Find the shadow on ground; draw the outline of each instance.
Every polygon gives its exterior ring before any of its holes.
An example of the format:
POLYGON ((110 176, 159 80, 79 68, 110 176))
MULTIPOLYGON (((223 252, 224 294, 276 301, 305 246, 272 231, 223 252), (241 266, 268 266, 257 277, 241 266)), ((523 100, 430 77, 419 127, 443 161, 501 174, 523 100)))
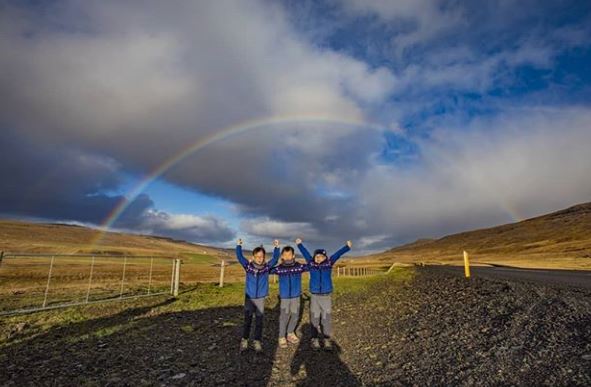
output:
POLYGON ((276 349, 278 316, 277 308, 266 310, 264 336, 264 354, 258 355, 251 350, 241 355, 238 350, 242 327, 243 311, 242 306, 214 308, 154 315, 153 310, 162 304, 126 310, 112 316, 85 321, 51 329, 43 334, 3 347, 0 356, 0 385, 56 385, 105 384, 154 385, 166 384, 191 385, 216 384, 241 385, 265 385, 270 381, 276 349))
POLYGON ((331 385, 344 386, 360 386, 361 382, 350 370, 346 364, 342 361, 340 355, 342 351, 340 345, 335 341, 333 351, 319 350, 313 350, 310 346, 311 335, 309 322, 302 326, 302 332, 301 341, 293 357, 290 369, 291 373, 294 377, 296 385, 305 386, 331 385), (303 375, 301 379, 297 379, 297 375, 303 375))

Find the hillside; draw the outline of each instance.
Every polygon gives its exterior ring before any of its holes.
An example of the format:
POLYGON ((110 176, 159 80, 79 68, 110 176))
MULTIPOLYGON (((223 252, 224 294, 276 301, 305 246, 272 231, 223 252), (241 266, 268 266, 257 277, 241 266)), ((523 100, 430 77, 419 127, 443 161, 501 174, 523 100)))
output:
POLYGON ((429 262, 456 263, 461 261, 463 250, 469 251, 474 263, 484 263, 503 264, 530 267, 591 268, 591 203, 584 203, 560 211, 511 224, 450 235, 436 240, 422 240, 398 247, 370 257, 378 260, 402 262, 429 262))
POLYGON ((222 249, 205 246, 163 237, 112 232, 102 233, 98 230, 81 226, 49 223, 38 223, 10 220, 0 220, 0 250, 8 252, 31 253, 91 254, 136 255, 169 255, 173 253, 186 253, 204 255, 215 257, 227 256, 229 251, 222 249))

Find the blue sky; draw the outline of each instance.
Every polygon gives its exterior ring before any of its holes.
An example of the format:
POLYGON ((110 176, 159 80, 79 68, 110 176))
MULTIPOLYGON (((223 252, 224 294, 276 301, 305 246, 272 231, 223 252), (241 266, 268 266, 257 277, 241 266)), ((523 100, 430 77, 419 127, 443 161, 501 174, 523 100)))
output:
POLYGON ((586 1, 472 1, 404 0, 393 2, 375 0, 261 1, 245 2, 149 1, 141 7, 131 1, 76 1, 5 2, 0 5, 0 49, 11 54, 0 58, 1 127, 0 172, 7 183, 0 190, 1 213, 6 217, 44 219, 100 226, 125 195, 133 202, 113 225, 115 229, 164 235, 228 247, 240 236, 253 246, 277 238, 287 241, 300 237, 319 247, 334 248, 351 238, 359 255, 413 240, 514 221, 591 200, 591 183, 587 177, 591 159, 585 146, 591 139, 591 38, 591 4, 586 1), (130 197, 133 187, 169 158, 191 145, 253 120, 273 123, 232 133, 188 156, 149 185, 139 197, 130 197))

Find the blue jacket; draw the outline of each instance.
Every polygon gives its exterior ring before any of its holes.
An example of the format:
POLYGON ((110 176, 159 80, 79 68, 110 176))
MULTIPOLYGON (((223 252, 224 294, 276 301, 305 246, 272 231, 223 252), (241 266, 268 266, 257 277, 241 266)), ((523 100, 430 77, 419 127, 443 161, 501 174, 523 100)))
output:
POLYGON ((301 281, 302 273, 308 270, 308 265, 300 263, 296 261, 291 265, 281 264, 271 269, 271 273, 279 275, 279 288, 280 298, 283 299, 296 298, 301 296, 302 289, 301 288, 301 281))
POLYGON ((310 292, 314 294, 329 294, 333 291, 332 276, 332 270, 333 266, 340 257, 351 249, 346 245, 331 256, 319 264, 315 263, 313 258, 303 244, 297 244, 298 248, 308 263, 310 274, 310 283, 309 281, 310 292))
POLYGON ((246 272, 245 291, 246 296, 252 299, 267 297, 269 291, 269 273, 271 268, 277 264, 280 253, 280 248, 274 248, 273 257, 270 262, 264 263, 262 268, 257 268, 253 262, 249 262, 243 255, 241 245, 236 245, 236 255, 239 262, 242 265, 246 272))

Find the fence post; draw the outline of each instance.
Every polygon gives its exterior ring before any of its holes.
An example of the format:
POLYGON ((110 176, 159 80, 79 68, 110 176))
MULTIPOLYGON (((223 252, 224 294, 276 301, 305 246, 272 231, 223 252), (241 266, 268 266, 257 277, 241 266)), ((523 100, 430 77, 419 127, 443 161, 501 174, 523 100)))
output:
POLYGON ((174 291, 174 281, 176 266, 176 260, 174 259, 173 258, 172 263, 171 277, 170 286, 170 294, 172 295, 174 291))
POLYGON ((151 290, 152 275, 153 269, 153 256, 151 256, 150 268, 149 275, 148 291, 148 295, 150 294, 151 290))
POLYGON ((221 264, 220 273, 219 286, 220 288, 223 287, 224 283, 224 279, 225 265, 225 260, 222 260, 221 264))
POLYGON ((390 267, 386 273, 387 274, 389 274, 395 266, 395 263, 393 263, 390 267))
POLYGON ((181 260, 177 258, 176 260, 175 258, 175 276, 173 294, 174 297, 178 297, 179 292, 180 278, 180 272, 181 260))
POLYGON ((48 293, 50 283, 55 256, 52 256, 50 263, 49 271, 48 274, 48 278, 45 293, 44 297, 43 306, 41 307, 45 308, 47 303, 48 293))
POLYGON ((1 266, 3 259, 4 255, 4 251, 3 251, 1 252, 0 253, 0 266, 1 266))
POLYGON ((87 293, 85 301, 85 303, 88 303, 89 301, 89 297, 90 293, 94 267, 95 261, 95 256, 92 256, 90 272, 87 293))
POLYGON ((120 298, 124 297, 123 296, 124 283, 126 271, 127 257, 125 254, 124 259, 122 274, 122 277, 120 291, 120 298))
POLYGON ((465 276, 466 278, 470 278, 470 271, 469 256, 467 252, 465 251, 463 251, 464 260, 465 276))

